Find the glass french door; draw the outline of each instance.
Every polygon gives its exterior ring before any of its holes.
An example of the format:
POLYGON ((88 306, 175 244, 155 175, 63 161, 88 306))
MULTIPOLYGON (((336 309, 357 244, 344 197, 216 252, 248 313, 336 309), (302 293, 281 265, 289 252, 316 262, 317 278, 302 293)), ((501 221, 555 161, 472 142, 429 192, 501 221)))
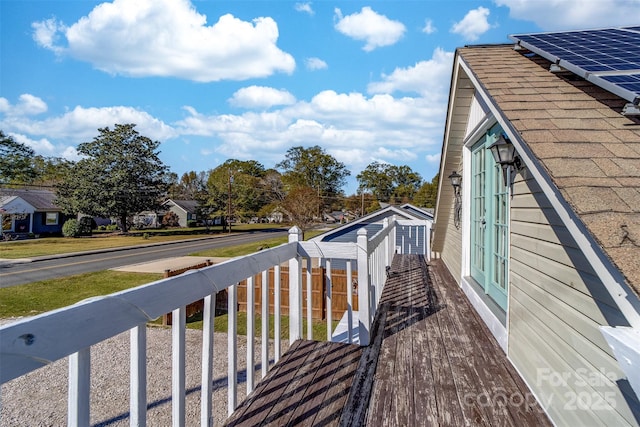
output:
POLYGON ((501 129, 497 125, 487 132, 485 136, 472 147, 471 154, 471 240, 470 244, 471 252, 471 275, 483 288, 485 293, 489 295, 503 310, 507 310, 508 272, 508 240, 509 226, 508 209, 509 195, 508 188, 504 182, 501 168, 494 160, 487 147, 493 143, 500 135, 501 129))

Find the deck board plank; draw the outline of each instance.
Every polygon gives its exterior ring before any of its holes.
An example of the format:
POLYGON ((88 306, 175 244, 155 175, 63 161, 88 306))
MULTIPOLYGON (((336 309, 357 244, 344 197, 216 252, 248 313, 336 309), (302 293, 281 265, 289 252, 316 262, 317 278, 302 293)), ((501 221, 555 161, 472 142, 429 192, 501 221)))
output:
POLYGON ((353 425, 386 426, 484 425, 499 426, 551 426, 550 422, 491 334, 440 260, 431 261, 428 266, 423 257, 416 255, 400 255, 395 258, 381 297, 379 309, 372 327, 372 345, 366 348, 340 343, 297 341, 234 414, 227 425, 256 425, 349 426, 353 425), (508 399, 512 396, 524 397, 523 405, 515 405, 508 399), (505 399, 496 398, 501 392, 505 399))

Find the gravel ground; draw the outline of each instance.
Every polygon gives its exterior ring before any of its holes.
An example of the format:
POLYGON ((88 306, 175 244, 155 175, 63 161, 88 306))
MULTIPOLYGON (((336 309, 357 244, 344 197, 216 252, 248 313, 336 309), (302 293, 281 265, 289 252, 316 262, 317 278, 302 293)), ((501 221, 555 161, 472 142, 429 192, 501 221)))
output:
MULTIPOLYGON (((65 358, 2 385, 1 391, 0 426, 66 426, 68 363, 65 358)), ((91 354, 91 426, 129 426, 129 333, 125 332, 92 347, 91 354)), ((171 330, 166 328, 148 327, 147 332, 147 393, 148 405, 147 426, 171 426, 171 330)), ((201 331, 186 330, 186 426, 200 425, 200 402, 201 350, 202 340, 201 331)), ((227 335, 216 333, 214 339, 214 389, 213 404, 215 425, 220 425, 227 418, 227 335)), ((238 403, 246 397, 246 339, 241 335, 238 339, 238 403)), ((255 383, 259 382, 260 374, 261 345, 258 339, 255 344, 256 362, 255 383)), ((269 353, 273 360, 273 343, 271 343, 269 353)))

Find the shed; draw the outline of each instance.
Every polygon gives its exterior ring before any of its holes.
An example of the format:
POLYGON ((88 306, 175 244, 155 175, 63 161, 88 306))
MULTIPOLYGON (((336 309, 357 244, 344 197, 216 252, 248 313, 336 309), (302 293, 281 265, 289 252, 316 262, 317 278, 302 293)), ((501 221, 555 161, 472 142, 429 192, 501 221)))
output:
POLYGON ((433 221, 433 215, 428 211, 409 204, 398 207, 390 205, 381 209, 312 238, 311 241, 332 242, 357 242, 357 233, 361 228, 365 228, 371 237, 383 228, 383 220, 395 217, 399 225, 396 237, 396 246, 399 252, 407 254, 428 254, 431 225, 433 221))

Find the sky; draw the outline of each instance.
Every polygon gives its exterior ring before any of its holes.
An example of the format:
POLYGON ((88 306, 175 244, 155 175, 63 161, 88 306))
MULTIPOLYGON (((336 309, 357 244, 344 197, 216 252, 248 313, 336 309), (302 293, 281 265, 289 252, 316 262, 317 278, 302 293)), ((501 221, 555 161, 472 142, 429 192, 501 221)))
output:
POLYGON ((94 140, 100 128, 134 122, 139 133, 160 142, 160 158, 176 174, 213 169, 228 159, 256 160, 269 169, 284 159, 289 147, 319 145, 352 172, 344 191, 350 195, 357 191, 356 175, 373 161, 409 166, 429 182, 438 171, 455 48, 475 44, 509 43, 509 34, 640 25, 640 0, 449 0, 293 1, 115 0, 111 1, 71 0, 0 0, 0 130, 42 155, 78 160, 77 144, 94 140))

